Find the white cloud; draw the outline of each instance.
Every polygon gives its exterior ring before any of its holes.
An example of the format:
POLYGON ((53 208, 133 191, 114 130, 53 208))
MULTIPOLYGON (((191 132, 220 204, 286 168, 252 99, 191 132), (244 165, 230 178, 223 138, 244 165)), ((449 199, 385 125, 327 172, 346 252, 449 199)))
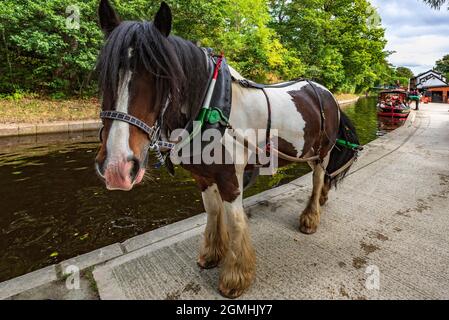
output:
POLYGON ((406 66, 411 68, 415 74, 426 71, 434 66, 436 61, 449 53, 449 11, 444 7, 440 11, 432 9, 428 6, 424 4, 422 0, 371 0, 370 2, 376 7, 382 19, 382 23, 386 30, 386 37, 388 41, 386 50, 397 51, 388 59, 391 63, 397 66, 406 66))

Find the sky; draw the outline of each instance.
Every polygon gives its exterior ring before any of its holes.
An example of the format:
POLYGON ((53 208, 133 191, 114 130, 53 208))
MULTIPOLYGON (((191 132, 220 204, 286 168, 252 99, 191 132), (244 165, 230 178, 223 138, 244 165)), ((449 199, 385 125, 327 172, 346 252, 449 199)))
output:
POLYGON ((383 27, 386 28, 386 38, 388 42, 386 50, 393 51, 397 51, 388 59, 394 66, 402 66, 410 68, 416 75, 431 69, 435 66, 435 62, 447 54, 449 54, 449 11, 446 6, 438 10, 433 9, 425 4, 420 0, 369 0, 377 10, 381 17, 383 27))

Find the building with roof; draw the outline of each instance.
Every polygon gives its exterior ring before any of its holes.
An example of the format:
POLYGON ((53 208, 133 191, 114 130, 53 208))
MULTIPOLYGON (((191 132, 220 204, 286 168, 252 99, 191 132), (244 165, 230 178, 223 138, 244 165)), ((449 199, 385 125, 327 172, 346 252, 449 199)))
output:
POLYGON ((440 73, 434 70, 430 70, 416 76, 416 77, 410 79, 410 89, 418 89, 423 92, 428 96, 431 102, 440 102, 448 103, 449 95, 449 85, 446 78, 440 73))

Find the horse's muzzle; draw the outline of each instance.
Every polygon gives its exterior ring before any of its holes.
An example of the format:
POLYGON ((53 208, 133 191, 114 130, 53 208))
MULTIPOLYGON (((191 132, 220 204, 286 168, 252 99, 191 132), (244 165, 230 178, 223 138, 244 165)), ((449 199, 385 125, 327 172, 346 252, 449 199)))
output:
POLYGON ((145 171, 141 166, 138 159, 134 157, 130 159, 110 162, 109 161, 103 171, 101 165, 97 163, 96 165, 97 173, 104 179, 106 186, 107 190, 117 190, 128 191, 132 189, 134 185, 139 183, 142 181, 145 171))

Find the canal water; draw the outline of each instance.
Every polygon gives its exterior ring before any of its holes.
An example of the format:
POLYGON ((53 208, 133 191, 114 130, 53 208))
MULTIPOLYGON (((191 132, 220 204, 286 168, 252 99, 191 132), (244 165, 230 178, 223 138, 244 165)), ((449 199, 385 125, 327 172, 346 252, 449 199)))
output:
MULTIPOLYGON (((180 168, 176 168, 176 177, 172 178, 163 170, 152 170, 150 177, 146 178, 144 184, 127 193, 121 192, 108 192, 95 174, 93 162, 98 145, 97 136, 71 139, 57 142, 32 143, 9 146, 0 144, 0 282, 95 249, 124 240, 131 237, 203 212, 200 194, 190 174, 180 168)), ((378 136, 397 126, 378 119, 376 114, 375 99, 362 99, 355 105, 347 107, 345 111, 355 124, 363 144, 373 140, 378 136)), ((293 165, 282 169, 273 177, 262 177, 244 196, 249 196, 289 182, 310 171, 307 165, 293 165)))

